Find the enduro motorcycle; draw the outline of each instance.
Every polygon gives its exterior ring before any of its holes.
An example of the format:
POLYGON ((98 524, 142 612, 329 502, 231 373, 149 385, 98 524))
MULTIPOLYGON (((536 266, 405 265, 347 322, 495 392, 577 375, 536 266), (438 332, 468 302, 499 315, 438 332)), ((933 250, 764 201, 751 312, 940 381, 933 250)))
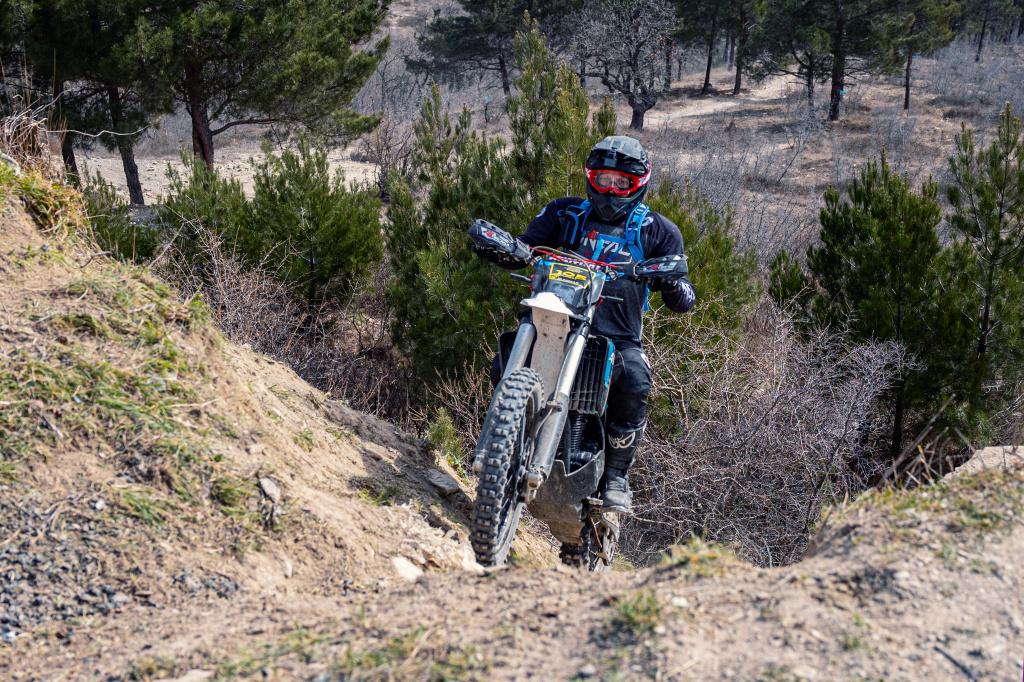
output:
POLYGON ((472 519, 471 541, 478 562, 485 566, 505 563, 525 505, 563 545, 559 556, 565 564, 593 571, 606 571, 611 566, 619 535, 618 513, 603 510, 600 487, 605 461, 605 413, 615 349, 611 339, 593 334, 591 327, 597 305, 622 303, 622 299, 601 295, 606 282, 623 277, 646 284, 660 278, 674 280, 688 273, 685 255, 666 256, 624 266, 587 259, 573 252, 528 246, 487 221, 477 220, 468 232, 476 245, 535 268, 532 277, 510 272, 511 278, 531 285, 531 295, 523 300, 518 330, 502 334, 499 340, 502 375, 494 393, 472 460, 477 486, 472 519))

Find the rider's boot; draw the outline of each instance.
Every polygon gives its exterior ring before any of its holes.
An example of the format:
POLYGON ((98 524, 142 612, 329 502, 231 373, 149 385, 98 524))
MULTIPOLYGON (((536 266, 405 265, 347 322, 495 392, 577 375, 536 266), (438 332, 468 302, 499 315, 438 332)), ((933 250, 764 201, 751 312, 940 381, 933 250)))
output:
POLYGON ((632 494, 630 490, 627 473, 634 460, 635 453, 643 434, 644 426, 635 429, 621 430, 609 424, 602 490, 603 510, 625 513, 631 513, 632 494))

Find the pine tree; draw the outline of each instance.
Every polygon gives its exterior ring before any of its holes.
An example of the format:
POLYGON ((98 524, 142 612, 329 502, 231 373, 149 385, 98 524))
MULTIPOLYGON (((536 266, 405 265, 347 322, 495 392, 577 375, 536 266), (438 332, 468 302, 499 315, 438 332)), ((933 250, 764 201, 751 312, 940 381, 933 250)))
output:
POLYGON ((439 10, 416 39, 423 56, 406 59, 411 71, 428 75, 437 80, 457 85, 470 78, 478 78, 487 73, 495 74, 506 97, 511 96, 515 59, 515 38, 522 25, 524 13, 543 23, 560 21, 575 5, 569 0, 457 0, 463 13, 452 16, 441 16, 439 10))
POLYGON ((847 92, 848 78, 862 72, 889 73, 895 72, 904 61, 897 48, 899 39, 906 31, 898 3, 891 0, 836 0, 828 3, 815 0, 774 0, 767 5, 762 24, 752 37, 750 72, 753 76, 761 78, 773 72, 791 73, 804 81, 808 89, 808 100, 813 104, 815 83, 831 80, 828 120, 838 120, 843 93, 847 92))
POLYGON ((913 59, 917 56, 930 56, 936 51, 949 44, 953 38, 953 33, 950 29, 950 23, 953 16, 958 10, 959 6, 956 0, 910 0, 903 10, 903 30, 896 33, 898 48, 905 57, 904 78, 904 109, 909 110, 913 59))
POLYGON ((170 111, 173 105, 167 92, 153 87, 148 74, 123 51, 124 40, 133 31, 136 17, 147 5, 141 0, 38 0, 28 12, 21 39, 35 79, 54 99, 51 126, 55 129, 67 129, 101 135, 97 138, 71 132, 65 135, 62 150, 66 167, 73 176, 79 175, 73 151, 75 146, 87 148, 97 142, 120 155, 131 204, 144 204, 142 188, 134 155, 134 145, 153 117, 170 111))
MULTIPOLYGON (((739 334, 742 326, 743 315, 757 299, 761 290, 755 278, 757 267, 753 251, 737 252, 732 232, 734 228, 734 213, 728 205, 723 209, 716 209, 697 188, 689 184, 679 188, 666 180, 661 183, 655 192, 649 194, 646 201, 650 208, 676 224, 682 235, 690 269, 689 277, 693 283, 698 300, 704 303, 705 314, 711 319, 739 334)), ((666 329, 677 328, 670 320, 666 329)))
POLYGON ((962 0, 962 18, 966 20, 971 29, 977 32, 978 43, 975 61, 981 61, 986 34, 996 34, 997 31, 1001 33, 1011 28, 1013 19, 1020 11, 1013 0, 962 0))
POLYGON ((745 66, 749 51, 748 45, 751 33, 760 18, 761 3, 751 0, 734 0, 732 7, 735 18, 737 38, 737 44, 735 52, 735 71, 733 95, 739 95, 741 90, 743 73, 747 70, 745 66))
POLYGON ((553 66, 546 41, 535 22, 528 32, 516 34, 515 55, 520 74, 516 80, 516 92, 507 102, 511 133, 510 161, 518 180, 525 185, 528 202, 538 207, 559 196, 582 196, 585 189, 584 163, 593 145, 605 136, 614 135, 616 119, 613 106, 607 97, 593 117, 593 123, 588 125, 589 97, 579 84, 578 77, 565 62, 553 66))
POLYGON ((392 200, 386 232, 392 275, 387 299, 393 314, 391 332, 394 343, 410 357, 414 372, 427 384, 462 369, 467 362, 483 363, 477 352, 481 344, 493 342, 496 332, 511 325, 513 302, 520 290, 503 272, 472 255, 466 229, 475 217, 491 218, 513 233, 521 232, 526 222, 524 188, 512 181, 504 142, 470 132, 471 116, 466 108, 453 124, 435 83, 421 110, 421 119, 414 125, 417 138, 411 166, 418 169, 417 176, 407 180, 394 173, 391 185, 392 200), (426 195, 422 206, 416 201, 416 194, 426 195))
POLYGON ((257 165, 253 197, 247 219, 239 232, 239 239, 254 262, 265 262, 283 279, 305 293, 308 308, 313 311, 326 300, 349 296, 380 260, 383 249, 379 215, 380 201, 352 184, 347 187, 341 170, 331 175, 325 151, 312 149, 307 138, 301 136, 294 151, 286 150, 279 155, 272 154, 268 145, 264 146, 264 160, 257 165))
POLYGON ((755 81, 762 82, 771 75, 783 74, 795 77, 803 83, 807 93, 808 106, 813 109, 815 102, 816 86, 827 81, 832 71, 832 50, 831 35, 818 24, 824 23, 820 4, 807 0, 778 0, 764 8, 761 20, 751 35, 746 51, 743 67, 755 81))
POLYGON ((799 262, 784 249, 775 256, 770 266, 769 287, 768 294, 776 304, 790 312, 800 322, 805 324, 809 322, 809 313, 813 301, 814 289, 810 279, 804 271, 799 262))
POLYGON ((467 109, 453 122, 436 84, 424 102, 415 130, 417 136, 411 167, 417 169, 416 176, 392 180, 392 199, 386 231, 393 278, 388 297, 393 313, 392 338, 411 358, 414 371, 427 383, 463 369, 466 364, 486 360, 478 352, 482 344, 492 344, 498 332, 512 328, 524 289, 502 271, 472 254, 466 230, 474 218, 488 218, 513 234, 520 234, 544 204, 556 196, 575 194, 581 189, 583 163, 591 145, 614 128, 614 112, 607 102, 588 126, 589 100, 568 66, 555 66, 537 24, 516 39, 516 67, 519 72, 508 107, 513 146, 471 131, 471 115, 467 109))
POLYGON ((359 115, 348 107, 389 46, 387 37, 362 49, 355 49, 375 33, 386 14, 389 3, 376 0, 258 0, 242 5, 224 0, 174 0, 166 4, 154 5, 138 15, 136 29, 124 48, 149 73, 153 87, 166 87, 184 107, 191 119, 193 151, 209 165, 214 163, 214 137, 244 124, 299 124, 319 139, 342 143, 376 126, 376 117, 359 115))
POLYGON ((808 267, 818 291, 812 306, 819 324, 846 325, 860 339, 895 340, 917 357, 921 371, 905 374, 892 395, 893 423, 889 452, 895 456, 901 452, 908 409, 919 409, 946 377, 937 376, 929 367, 935 354, 945 353, 949 347, 936 344, 935 301, 929 297, 930 285, 935 276, 935 264, 941 250, 936 228, 941 218, 937 184, 930 180, 923 184, 919 194, 909 188, 908 181, 890 168, 883 150, 880 160, 869 162, 848 186, 848 200, 832 187, 825 192, 825 206, 821 212, 821 246, 808 248, 808 267))
POLYGON ((979 410, 993 412, 1001 396, 989 389, 1011 374, 1019 374, 1024 353, 1024 312, 1020 303, 1024 281, 1021 271, 1024 261, 1024 146, 1020 119, 1013 116, 1009 102, 1001 114, 995 137, 986 149, 977 149, 974 132, 964 124, 955 139, 955 152, 949 161, 953 180, 947 188, 947 195, 954 212, 949 221, 954 230, 970 247, 970 258, 962 259, 959 270, 966 294, 970 297, 973 329, 972 369, 968 388, 970 401, 979 410))

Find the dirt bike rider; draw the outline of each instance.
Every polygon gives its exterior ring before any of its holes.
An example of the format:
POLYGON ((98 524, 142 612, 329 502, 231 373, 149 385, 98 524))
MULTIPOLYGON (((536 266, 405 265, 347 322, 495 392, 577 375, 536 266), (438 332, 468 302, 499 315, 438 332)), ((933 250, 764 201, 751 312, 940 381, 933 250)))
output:
MULTIPOLYGON (((608 136, 594 146, 585 162, 587 200, 577 197, 559 198, 549 203, 529 225, 519 239, 527 245, 569 249, 586 258, 620 265, 661 256, 684 254, 684 246, 678 226, 641 204, 651 175, 651 164, 640 142, 626 136, 608 136)), ((647 397, 651 386, 650 362, 641 346, 643 312, 646 308, 648 292, 643 284, 620 279, 606 283, 604 293, 624 300, 619 304, 605 303, 597 308, 593 323, 593 333, 613 339, 616 351, 610 386, 606 416, 607 443, 604 478, 602 482, 603 508, 611 511, 630 512, 632 496, 627 476, 646 424, 647 397)), ((651 286, 661 292, 664 305, 676 313, 686 313, 695 303, 694 287, 686 277, 651 286)), ((522 263, 494 251, 473 249, 477 254, 508 270, 522 267, 522 263)), ((502 376, 497 356, 490 372, 494 386, 502 376)))

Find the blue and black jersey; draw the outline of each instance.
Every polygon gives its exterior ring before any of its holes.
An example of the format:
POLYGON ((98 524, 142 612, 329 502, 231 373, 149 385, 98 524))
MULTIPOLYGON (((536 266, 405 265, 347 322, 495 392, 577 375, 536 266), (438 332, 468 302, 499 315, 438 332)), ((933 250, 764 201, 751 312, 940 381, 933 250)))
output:
MULTIPOLYGON (((683 239, 677 226, 659 214, 650 211, 639 225, 639 244, 642 254, 636 254, 627 239, 628 216, 615 224, 603 224, 593 210, 578 224, 570 208, 580 206, 585 200, 577 197, 565 197, 550 202, 531 223, 519 238, 528 245, 570 249, 584 257, 614 264, 627 264, 637 260, 684 253, 683 239)), ((629 343, 639 346, 642 335, 642 319, 647 295, 646 286, 624 279, 608 282, 604 291, 610 296, 622 298, 623 304, 602 304, 596 309, 593 328, 597 334, 611 338, 618 344, 629 343)), ((676 289, 662 294, 664 304, 673 312, 684 313, 691 309, 696 301, 692 283, 684 277, 676 289)))

